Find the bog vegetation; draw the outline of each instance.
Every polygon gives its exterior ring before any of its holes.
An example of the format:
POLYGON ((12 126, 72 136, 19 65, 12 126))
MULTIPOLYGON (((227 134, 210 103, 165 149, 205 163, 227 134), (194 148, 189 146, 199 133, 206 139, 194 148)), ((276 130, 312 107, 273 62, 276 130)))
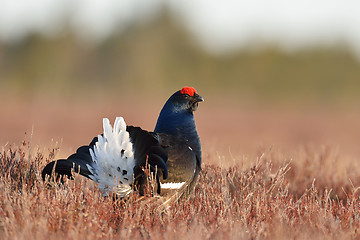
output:
POLYGON ((244 160, 243 164, 236 164, 227 168, 216 165, 204 165, 195 193, 190 199, 172 203, 166 208, 161 208, 156 198, 148 197, 139 200, 137 193, 123 200, 103 196, 93 183, 77 176, 75 181, 66 181, 64 185, 54 185, 50 187, 41 180, 41 168, 56 156, 57 149, 50 149, 29 156, 29 144, 24 142, 24 147, 4 146, 0 154, 0 239, 56 239, 60 238, 73 239, 119 239, 123 238, 146 239, 263 239, 308 239, 319 238, 346 239, 359 237, 360 215, 359 188, 353 185, 351 179, 357 179, 353 163, 344 160, 328 147, 313 149, 304 149, 298 152, 296 161, 287 159, 279 153, 264 152, 255 159, 244 160), (341 169, 347 169, 347 174, 342 174, 341 169))

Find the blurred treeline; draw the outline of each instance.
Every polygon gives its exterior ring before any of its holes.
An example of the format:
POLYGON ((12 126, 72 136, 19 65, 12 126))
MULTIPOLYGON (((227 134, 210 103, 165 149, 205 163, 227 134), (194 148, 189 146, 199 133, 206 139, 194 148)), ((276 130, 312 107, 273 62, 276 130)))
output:
POLYGON ((216 55, 206 52, 186 29, 165 12, 155 22, 134 24, 121 34, 115 34, 110 38, 98 45, 91 46, 80 41, 69 30, 54 38, 50 38, 34 34, 20 43, 8 44, 0 43, 0 93, 13 92, 27 95, 48 93, 52 94, 81 96, 87 93, 114 94, 129 92, 141 93, 146 91, 159 92, 167 92, 185 85, 192 85, 204 91, 222 96, 231 96, 241 98, 251 97, 256 99, 269 100, 312 100, 330 102, 356 101, 360 99, 360 61, 345 47, 320 47, 286 53, 275 46, 268 46, 254 51, 252 47, 240 50, 227 55, 216 55))

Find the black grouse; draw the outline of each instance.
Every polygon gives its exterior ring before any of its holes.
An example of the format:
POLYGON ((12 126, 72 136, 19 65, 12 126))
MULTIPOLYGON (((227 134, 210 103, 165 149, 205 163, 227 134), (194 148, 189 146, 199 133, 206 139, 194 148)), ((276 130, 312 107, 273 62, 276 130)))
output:
POLYGON ((123 117, 117 117, 112 128, 107 118, 103 118, 103 133, 93 139, 89 145, 78 148, 76 152, 66 159, 56 160, 46 165, 42 172, 42 177, 45 181, 47 175, 54 176, 58 179, 65 175, 72 179, 72 173, 76 172, 96 182, 105 196, 115 192, 119 197, 124 197, 137 188, 142 196, 149 177, 144 171, 147 165, 150 171, 155 174, 157 182, 156 192, 163 196, 173 196, 176 192, 176 197, 187 196, 194 190, 201 168, 201 146, 195 123, 193 112, 198 108, 198 103, 205 100, 191 87, 184 87, 169 98, 162 109, 158 118, 154 132, 149 132, 138 127, 126 126, 123 117))

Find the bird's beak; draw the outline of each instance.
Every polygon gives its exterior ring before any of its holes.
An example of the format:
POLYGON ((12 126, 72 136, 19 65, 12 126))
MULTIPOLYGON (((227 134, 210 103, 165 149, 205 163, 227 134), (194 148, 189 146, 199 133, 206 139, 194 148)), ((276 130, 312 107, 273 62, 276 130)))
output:
POLYGON ((197 94, 195 94, 195 97, 194 95, 196 102, 203 102, 204 100, 205 99, 201 96, 197 94))

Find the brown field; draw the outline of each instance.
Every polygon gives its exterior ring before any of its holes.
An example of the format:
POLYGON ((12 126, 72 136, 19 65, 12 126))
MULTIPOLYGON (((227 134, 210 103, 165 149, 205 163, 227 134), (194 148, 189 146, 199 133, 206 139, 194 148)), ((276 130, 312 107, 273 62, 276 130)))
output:
POLYGON ((69 181, 64 186, 49 188, 42 182, 40 174, 43 166, 53 159, 65 157, 74 151, 78 146, 89 143, 92 138, 101 132, 101 117, 108 117, 112 122, 116 116, 123 116, 128 124, 138 125, 149 130, 153 128, 164 99, 157 98, 149 102, 138 99, 125 100, 111 99, 88 101, 57 100, 49 102, 46 97, 28 101, 4 99, 0 102, 2 113, 0 120, 0 181, 0 239, 121 239, 125 238, 164 239, 313 239, 360 239, 360 203, 359 199, 360 173, 359 150, 360 134, 360 111, 353 107, 342 107, 291 105, 269 105, 213 99, 205 96, 206 101, 196 113, 196 121, 203 145, 203 169, 195 192, 189 200, 172 203, 167 210, 160 209, 154 200, 137 201, 135 195, 124 201, 103 197, 93 184, 79 177, 76 181, 69 181))

